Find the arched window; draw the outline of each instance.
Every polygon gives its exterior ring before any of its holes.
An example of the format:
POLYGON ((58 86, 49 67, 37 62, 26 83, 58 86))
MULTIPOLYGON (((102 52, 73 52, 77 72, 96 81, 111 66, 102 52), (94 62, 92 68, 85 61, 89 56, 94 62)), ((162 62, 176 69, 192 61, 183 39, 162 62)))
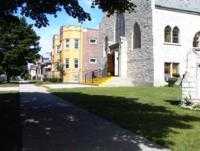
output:
POLYGON ((167 42, 171 42, 171 27, 170 26, 166 26, 164 32, 164 41, 167 42))
POLYGON ((106 53, 108 50, 108 36, 105 36, 104 43, 106 53))
POLYGON ((173 32, 173 43, 179 43, 179 28, 178 27, 174 27, 173 32))
POLYGON ((141 32, 140 27, 138 23, 135 23, 134 25, 134 29, 133 42, 133 48, 141 48, 141 32))
POLYGON ((195 34, 193 41, 193 47, 200 47, 200 32, 199 32, 195 34))
POLYGON ((125 18, 124 13, 117 13, 116 20, 115 30, 116 34, 115 33, 116 42, 119 42, 120 41, 120 37, 123 36, 124 38, 125 34, 125 18))

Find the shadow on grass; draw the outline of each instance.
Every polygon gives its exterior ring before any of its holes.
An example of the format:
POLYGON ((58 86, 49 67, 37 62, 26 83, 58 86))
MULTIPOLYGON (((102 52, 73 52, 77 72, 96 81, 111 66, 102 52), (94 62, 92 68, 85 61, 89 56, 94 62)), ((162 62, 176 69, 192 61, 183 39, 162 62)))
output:
POLYGON ((181 105, 181 101, 179 100, 163 100, 166 102, 172 105, 176 106, 181 105))
POLYGON ((0 115, 1 119, 0 126, 1 146, 0 150, 3 151, 17 151, 21 150, 22 146, 22 134, 20 120, 20 114, 19 98, 19 94, 17 93, 0 93, 0 115))
MULTIPOLYGON (((55 96, 51 96, 46 93, 23 93, 24 99, 19 106, 18 95, 14 93, 4 94, 0 93, 1 139, 2 144, 0 150, 5 151, 21 151, 23 142, 22 141, 22 131, 25 132, 25 141, 29 143, 32 150, 63 150, 70 149, 66 147, 73 146, 77 142, 82 145, 74 147, 84 148, 91 148, 89 149, 85 149, 86 151, 90 150, 94 151, 99 150, 96 145, 106 143, 105 148, 113 143, 117 150, 123 150, 117 147, 123 142, 125 146, 131 145, 126 141, 121 141, 120 139, 126 140, 129 138, 124 137, 124 133, 119 135, 119 130, 111 129, 113 128, 96 118, 71 106, 59 105, 61 104, 55 96), (52 130, 51 137, 45 133, 45 129, 48 125, 52 130), (30 122, 24 125, 22 129, 21 121, 27 121, 28 118, 30 122), (34 118, 40 123, 30 123, 34 118), (72 119, 72 115, 78 119, 77 121, 72 119), (26 116, 20 117, 21 112, 26 116), (20 105, 23 110, 20 110, 20 105), (110 141, 110 138, 115 139, 110 141), (40 146, 40 142, 43 146, 40 146), (56 149, 52 149, 53 146, 56 149)), ((89 95, 81 93, 74 93, 58 92, 53 94, 55 94, 65 99, 82 108, 83 108, 119 125, 124 128, 137 134, 142 135, 151 140, 163 146, 169 147, 169 145, 173 145, 175 140, 168 140, 167 135, 172 132, 172 128, 185 129, 192 129, 193 127, 188 122, 200 121, 200 118, 193 116, 177 114, 163 106, 157 106, 148 104, 144 104, 137 102, 137 98, 130 98, 94 95, 89 95)), ((135 150, 141 150, 139 146, 140 144, 145 142, 145 140, 138 137, 135 141, 135 150)), ((147 141, 145 145, 154 146, 147 141)), ((131 149, 122 149, 125 151, 131 149)))
MULTIPOLYGON (((119 125, 124 128, 129 130, 137 134, 144 136, 148 139, 158 144, 166 147, 173 146, 174 144, 173 140, 167 140, 167 136, 170 132, 175 133, 171 128, 186 129, 190 129, 193 127, 188 123, 195 121, 200 121, 200 118, 193 116, 185 115, 181 115, 174 112, 168 109, 163 106, 157 106, 148 104, 144 104, 137 102, 137 98, 131 98, 117 97, 97 95, 89 95, 81 93, 54 92, 54 94, 63 98, 69 101, 78 106, 98 115, 119 125)), ((174 101, 168 101, 174 105, 179 103, 174 101)))
POLYGON ((19 82, 15 81, 11 81, 10 83, 4 82, 0 82, 0 87, 13 87, 18 86, 19 82))

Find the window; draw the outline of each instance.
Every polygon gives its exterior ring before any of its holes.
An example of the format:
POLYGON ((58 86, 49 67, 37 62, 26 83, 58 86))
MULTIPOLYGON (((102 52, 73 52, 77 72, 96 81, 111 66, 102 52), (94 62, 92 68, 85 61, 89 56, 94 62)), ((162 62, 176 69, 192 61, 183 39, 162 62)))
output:
POLYGON ((57 53, 61 52, 60 51, 60 45, 58 45, 56 49, 57 49, 57 53))
POLYGON ((75 41, 74 48, 77 49, 79 48, 79 39, 75 39, 75 41))
POLYGON ((169 78, 175 77, 179 76, 179 63, 165 63, 164 66, 165 79, 167 82, 169 78))
POLYGON ((135 23, 134 26, 133 42, 133 48, 141 48, 141 34, 140 27, 138 23, 135 23))
POLYGON ((174 76, 178 74, 179 74, 179 63, 173 63, 172 66, 172 76, 174 76))
POLYGON ((79 76, 78 75, 74 75, 74 81, 79 81, 79 76))
POLYGON ((124 13, 117 13, 116 21, 115 28, 115 38, 116 42, 119 42, 120 41, 120 37, 124 37, 125 35, 125 18, 124 13))
POLYGON ((69 48, 70 46, 70 39, 66 39, 66 48, 69 48))
POLYGON ((91 44, 97 44, 97 39, 90 39, 89 42, 91 44))
POLYGON ((174 27, 173 32, 173 43, 179 43, 179 28, 178 27, 174 27))
POLYGON ((193 41, 193 47, 200 47, 200 32, 199 32, 195 34, 193 41))
POLYGON ((78 59, 76 57, 74 60, 74 67, 77 68, 78 68, 78 59))
POLYGON ((69 58, 66 58, 66 60, 65 67, 68 68, 69 68, 69 58))
POLYGON ((108 36, 106 36, 104 41, 105 51, 106 52, 108 52, 108 44, 109 46, 108 41, 108 36))
POLYGON ((170 69, 171 63, 165 63, 164 69, 164 73, 170 75, 170 69))
POLYGON ((90 63, 94 64, 98 61, 97 60, 96 58, 90 58, 90 63))
POLYGON ((171 27, 170 26, 166 26, 164 32, 164 40, 165 42, 169 42, 170 44, 171 40, 171 27))

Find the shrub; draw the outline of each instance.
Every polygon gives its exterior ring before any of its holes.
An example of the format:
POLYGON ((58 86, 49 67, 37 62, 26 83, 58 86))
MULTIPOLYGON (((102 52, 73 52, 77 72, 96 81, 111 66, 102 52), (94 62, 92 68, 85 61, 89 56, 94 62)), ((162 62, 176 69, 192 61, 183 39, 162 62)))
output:
POLYGON ((178 79, 179 78, 176 78, 172 77, 174 78, 169 78, 167 81, 169 87, 173 87, 178 79))
POLYGON ((45 77, 44 82, 49 81, 47 82, 57 83, 62 82, 62 79, 58 78, 46 78, 45 77))
POLYGON ((172 76, 175 78, 179 78, 180 76, 181 75, 177 73, 173 73, 172 76))
POLYGON ((191 100, 191 96, 187 97, 185 97, 184 100, 184 105, 189 106, 193 105, 192 104, 191 100))

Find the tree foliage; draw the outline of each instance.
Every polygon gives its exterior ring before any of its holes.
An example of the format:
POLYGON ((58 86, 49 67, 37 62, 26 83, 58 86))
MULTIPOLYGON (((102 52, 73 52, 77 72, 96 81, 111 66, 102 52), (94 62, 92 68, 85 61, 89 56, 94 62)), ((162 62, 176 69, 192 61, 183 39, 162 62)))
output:
POLYGON ((10 77, 14 76, 23 75, 27 70, 27 64, 30 62, 34 62, 34 60, 38 57, 38 53, 40 49, 39 46, 39 38, 34 31, 33 32, 32 26, 27 24, 24 18, 20 19, 14 17, 11 19, 9 18, 4 20, 0 19, 0 66, 1 72, 4 72, 7 76, 9 82, 10 77))
MULTIPOLYGON (((0 3, 0 17, 3 18, 7 18, 18 12, 22 15, 28 17, 29 17, 34 20, 35 20, 35 24, 37 27, 46 26, 48 25, 47 13, 55 16, 56 18, 56 13, 64 9, 68 15, 78 19, 79 22, 82 22, 86 20, 91 20, 90 14, 85 11, 80 5, 79 0, 1 0, 0 3)), ((129 12, 134 10, 135 6, 130 0, 83 0, 86 1, 91 1, 91 7, 96 7, 100 8, 103 12, 107 12, 108 16, 112 14, 116 11, 120 12, 129 11, 129 12)))

